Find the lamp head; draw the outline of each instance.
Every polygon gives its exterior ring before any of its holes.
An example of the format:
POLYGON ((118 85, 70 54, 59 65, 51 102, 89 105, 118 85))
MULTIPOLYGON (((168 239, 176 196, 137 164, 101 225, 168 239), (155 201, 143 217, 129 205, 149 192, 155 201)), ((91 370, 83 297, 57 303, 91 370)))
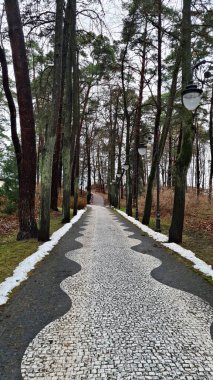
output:
POLYGON ((141 156, 145 156, 147 151, 147 145, 143 143, 140 143, 138 148, 138 152, 141 156))
POLYGON ((200 103, 202 92, 203 92, 202 89, 198 88, 196 84, 193 83, 193 81, 190 81, 185 90, 183 90, 181 94, 182 96, 182 102, 185 107, 186 108, 191 111, 195 110, 199 105, 200 103))
POLYGON ((126 161, 123 165, 123 168, 126 172, 129 168, 129 165, 126 161))

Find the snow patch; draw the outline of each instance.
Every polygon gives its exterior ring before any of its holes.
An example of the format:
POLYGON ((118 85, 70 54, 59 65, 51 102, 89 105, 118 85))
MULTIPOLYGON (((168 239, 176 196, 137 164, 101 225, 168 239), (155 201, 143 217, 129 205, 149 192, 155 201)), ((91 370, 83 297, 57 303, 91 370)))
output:
POLYGON ((213 280, 213 270, 211 265, 209 265, 202 260, 196 257, 194 253, 191 251, 186 249, 175 243, 168 243, 168 237, 165 235, 154 231, 150 228, 144 225, 140 222, 129 216, 125 213, 119 210, 115 210, 125 218, 138 227, 144 232, 146 233, 155 240, 159 242, 164 246, 177 253, 188 260, 193 263, 193 267, 198 270, 202 273, 212 278, 213 280))
POLYGON ((5 281, 0 284, 0 306, 6 303, 9 297, 9 293, 22 282, 28 278, 28 274, 31 270, 35 268, 36 264, 40 261, 47 255, 50 253, 54 246, 58 243, 62 236, 66 234, 72 226, 74 224, 79 220, 84 213, 85 213, 86 209, 82 210, 79 210, 76 216, 74 216, 70 222, 71 223, 67 223, 61 228, 52 234, 50 241, 46 242, 39 246, 38 250, 30 256, 25 259, 18 265, 14 271, 12 276, 5 279, 5 281))

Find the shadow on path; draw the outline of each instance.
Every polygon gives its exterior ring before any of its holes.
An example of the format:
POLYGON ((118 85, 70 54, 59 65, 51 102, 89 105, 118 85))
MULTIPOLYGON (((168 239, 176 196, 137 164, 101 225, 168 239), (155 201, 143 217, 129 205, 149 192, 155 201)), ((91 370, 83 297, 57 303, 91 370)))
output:
MULTIPOLYGON (((206 281, 202 276, 198 274, 178 260, 174 255, 168 253, 160 244, 144 234, 141 230, 119 215, 116 215, 117 220, 124 226, 126 231, 130 232, 129 238, 139 239, 141 243, 132 247, 132 249, 143 254, 147 254, 160 260, 162 265, 152 270, 151 275, 153 278, 161 283, 170 287, 175 288, 194 295, 200 298, 209 304, 213 309, 213 286, 206 281)), ((213 339, 213 324, 212 322, 210 329, 211 338, 213 339)))
POLYGON ((84 214, 79 222, 73 225, 70 231, 62 238, 57 246, 53 249, 52 253, 43 260, 37 267, 29 278, 17 291, 13 298, 4 306, 0 307, 0 380, 17 380, 21 379, 21 362, 25 351, 32 339, 47 325, 54 320, 63 315, 71 308, 71 299, 60 289, 60 283, 66 278, 75 274, 81 270, 80 265, 66 258, 65 253, 83 246, 74 240, 80 236, 79 227, 81 227, 81 231, 87 214, 84 214))

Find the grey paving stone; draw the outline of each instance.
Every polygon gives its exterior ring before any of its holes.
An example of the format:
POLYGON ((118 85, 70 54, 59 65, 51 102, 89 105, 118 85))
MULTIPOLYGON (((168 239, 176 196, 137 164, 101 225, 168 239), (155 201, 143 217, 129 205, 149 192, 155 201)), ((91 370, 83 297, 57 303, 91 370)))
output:
POLYGON ((140 242, 130 237, 129 233, 113 214, 106 209, 98 206, 93 206, 86 228, 78 241, 82 244, 81 248, 68 252, 66 256, 81 265, 81 271, 72 277, 66 278, 61 284, 61 289, 71 298, 72 306, 67 313, 44 328, 30 344, 24 355, 22 363, 22 379, 73 379, 77 380, 86 379, 96 380, 101 379, 145 379, 149 380, 160 379, 201 379, 212 380, 213 343, 209 331, 213 318, 212 308, 203 300, 189 293, 165 285, 153 278, 152 271, 161 265, 161 261, 151 256, 131 249, 140 242))

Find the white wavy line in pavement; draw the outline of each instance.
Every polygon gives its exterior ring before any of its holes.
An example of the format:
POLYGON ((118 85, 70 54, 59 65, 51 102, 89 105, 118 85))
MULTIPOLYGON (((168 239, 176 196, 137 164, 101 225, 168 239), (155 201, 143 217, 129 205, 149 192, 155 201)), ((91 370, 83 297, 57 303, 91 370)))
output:
POLYGON ((69 230, 72 226, 74 224, 78 221, 86 210, 86 209, 82 210, 79 210, 76 216, 74 216, 70 222, 71 223, 67 223, 61 228, 52 234, 50 241, 46 242, 39 246, 38 250, 34 253, 22 261, 15 269, 11 277, 6 278, 0 285, 0 305, 4 304, 8 301, 10 292, 28 278, 29 272, 33 270, 38 262, 40 262, 45 256, 50 254, 50 253, 53 248, 59 241, 69 230))
POLYGON ((82 235, 77 239, 83 246, 79 249, 68 252, 65 256, 81 265, 81 271, 63 281, 61 287, 68 295, 72 302, 71 309, 62 317, 52 322, 42 330, 29 345, 22 360, 22 379, 64 380, 135 379, 187 379, 202 380, 213 379, 213 343, 210 336, 209 327, 213 319, 213 310, 206 302, 193 295, 160 283, 151 276, 151 271, 161 265, 161 261, 153 257, 130 249, 141 241, 132 238, 122 223, 118 222, 110 211, 103 207, 93 206, 91 212, 85 219, 85 224, 81 229, 82 235))
POLYGON ((213 271, 212 266, 206 263, 202 260, 196 257, 194 253, 190 250, 188 250, 179 245, 175 243, 168 243, 168 236, 165 235, 161 233, 156 232, 147 226, 143 224, 139 221, 134 219, 134 218, 129 216, 124 212, 120 210, 116 209, 117 212, 132 223, 134 224, 151 237, 155 240, 159 242, 164 246, 177 253, 181 256, 185 258, 194 264, 193 267, 205 275, 212 278, 213 280, 213 271))

